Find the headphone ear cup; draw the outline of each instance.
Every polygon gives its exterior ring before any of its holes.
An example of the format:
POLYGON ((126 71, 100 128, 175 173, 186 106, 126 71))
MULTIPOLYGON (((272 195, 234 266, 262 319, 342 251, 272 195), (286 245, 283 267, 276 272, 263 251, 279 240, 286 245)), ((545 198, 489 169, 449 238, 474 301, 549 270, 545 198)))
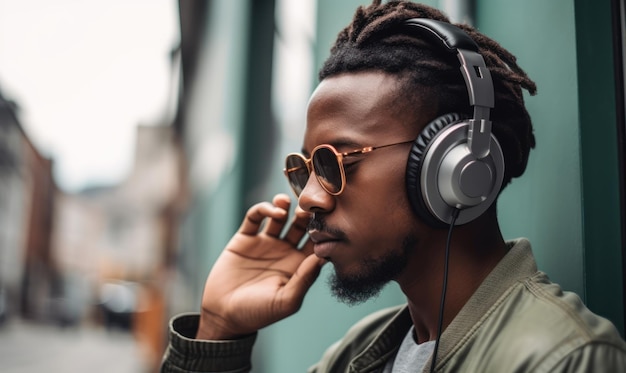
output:
POLYGON ((420 181, 424 156, 431 142, 442 129, 450 125, 461 121, 461 116, 456 113, 450 113, 441 116, 432 121, 427 125, 423 129, 413 143, 408 157, 405 180, 408 198, 412 208, 416 215, 428 224, 436 228, 443 228, 448 225, 430 213, 425 203, 420 181))

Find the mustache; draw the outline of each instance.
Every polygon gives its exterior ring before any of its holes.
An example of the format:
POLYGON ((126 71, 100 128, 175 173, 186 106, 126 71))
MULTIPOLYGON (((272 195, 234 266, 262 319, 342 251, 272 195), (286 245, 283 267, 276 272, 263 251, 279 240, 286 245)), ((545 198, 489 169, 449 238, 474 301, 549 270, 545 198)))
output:
POLYGON ((320 232, 324 232, 329 234, 339 239, 345 239, 346 236, 344 232, 339 229, 328 226, 325 221, 324 217, 318 214, 313 214, 310 219, 307 225, 307 231, 315 230, 320 232))
POLYGON ((316 214, 312 214, 307 225, 307 229, 308 231, 315 230, 320 231, 324 231, 326 225, 322 217, 320 217, 316 214))

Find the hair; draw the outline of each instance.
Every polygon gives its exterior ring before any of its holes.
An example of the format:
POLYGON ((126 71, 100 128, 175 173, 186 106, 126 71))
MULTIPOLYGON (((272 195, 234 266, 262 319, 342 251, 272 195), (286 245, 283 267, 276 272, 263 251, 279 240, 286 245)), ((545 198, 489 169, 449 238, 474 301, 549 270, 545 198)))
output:
MULTIPOLYGON (((370 6, 358 8, 351 23, 339 33, 328 58, 320 69, 318 76, 320 80, 344 73, 377 70, 397 76, 400 83, 398 94, 405 98, 402 110, 413 108, 417 120, 421 103, 435 105, 437 117, 452 111, 468 118, 472 116, 466 85, 460 73, 458 60, 455 55, 443 50, 440 46, 434 45, 401 27, 405 20, 412 18, 427 18, 450 23, 449 19, 437 9, 408 1, 390 1, 384 4, 379 0, 374 0, 370 6)), ((502 147, 505 163, 503 186, 507 185, 512 178, 522 175, 526 167, 530 150, 535 147, 532 123, 524 104, 522 89, 526 89, 533 96, 536 92, 536 85, 518 65, 514 56, 495 41, 482 34, 469 25, 455 24, 471 37, 477 45, 491 73, 495 92, 495 107, 491 110, 492 130, 502 147)))

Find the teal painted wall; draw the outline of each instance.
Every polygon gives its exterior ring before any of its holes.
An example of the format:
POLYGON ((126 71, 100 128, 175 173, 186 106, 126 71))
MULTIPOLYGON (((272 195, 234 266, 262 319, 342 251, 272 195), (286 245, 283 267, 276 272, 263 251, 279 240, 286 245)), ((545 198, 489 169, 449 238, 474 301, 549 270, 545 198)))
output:
POLYGON ((583 274, 583 250, 581 204, 579 127, 578 114, 576 47, 575 33, 574 4, 566 1, 542 1, 538 0, 520 1, 483 0, 477 3, 476 26, 516 55, 519 63, 536 83, 538 87, 538 95, 533 97, 526 96, 526 102, 533 121, 537 147, 531 154, 526 173, 507 187, 500 198, 498 207, 503 233, 507 238, 522 236, 530 238, 539 267, 565 288, 582 295, 584 291, 583 274))
POLYGON ((498 207, 503 233, 508 237, 526 236, 531 240, 539 267, 565 289, 578 293, 592 310, 612 320, 623 333, 624 323, 620 230, 618 167, 610 21, 610 3, 587 0, 576 1, 508 0, 478 0, 476 6, 476 26, 516 55, 520 64, 538 85, 538 96, 525 98, 534 123, 537 147, 531 154, 526 174, 511 184, 502 194, 498 207))
POLYGON ((613 63, 613 52, 611 22, 611 7, 608 1, 575 0, 576 12, 578 78, 578 87, 582 178, 582 188, 585 266, 585 289, 586 301, 590 308, 614 321, 624 337, 624 310, 623 249, 624 242, 620 232, 620 216, 618 135, 617 126, 624 126, 624 123, 617 123, 616 98, 614 86, 616 80, 613 63))
POLYGON ((182 228, 180 263, 183 275, 186 279, 185 290, 191 300, 186 310, 198 310, 205 279, 213 263, 238 226, 241 219, 241 183, 243 166, 238 149, 243 137, 244 119, 242 108, 245 95, 245 71, 247 58, 247 23, 239 21, 248 14, 248 3, 244 1, 215 0, 207 8, 207 20, 201 37, 203 41, 198 58, 196 75, 193 80, 187 82, 185 142, 186 156, 189 161, 189 180, 191 199, 188 212, 182 228))

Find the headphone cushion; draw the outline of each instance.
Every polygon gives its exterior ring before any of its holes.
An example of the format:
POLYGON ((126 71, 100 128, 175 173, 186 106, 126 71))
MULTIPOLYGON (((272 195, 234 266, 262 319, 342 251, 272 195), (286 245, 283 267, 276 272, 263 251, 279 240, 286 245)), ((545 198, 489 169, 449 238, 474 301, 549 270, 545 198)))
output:
POLYGON ((434 227, 442 228, 448 226, 431 214, 427 207, 422 193, 421 184, 421 175, 423 160, 431 142, 442 129, 461 120, 461 116, 456 113, 450 113, 441 116, 435 119, 425 126, 413 143, 408 157, 405 180, 408 198, 412 208, 416 215, 428 224, 434 227))

